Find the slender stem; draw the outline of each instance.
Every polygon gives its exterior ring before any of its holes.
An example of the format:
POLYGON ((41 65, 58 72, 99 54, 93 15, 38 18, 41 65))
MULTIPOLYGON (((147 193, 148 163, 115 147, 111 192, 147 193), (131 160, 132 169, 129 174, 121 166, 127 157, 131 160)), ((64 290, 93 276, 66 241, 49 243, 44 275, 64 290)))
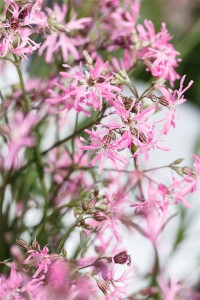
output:
POLYGON ((3 259, 5 257, 6 253, 5 242, 4 237, 5 229, 5 225, 4 221, 5 221, 3 213, 3 206, 5 191, 8 181, 8 173, 5 174, 4 183, 0 189, 0 246, 1 244, 0 251, 0 257, 3 259))
POLYGON ((26 113, 27 112, 31 111, 30 110, 30 106, 29 102, 25 88, 23 77, 20 67, 20 61, 18 60, 16 55, 14 55, 15 61, 15 65, 19 78, 22 91, 24 103, 26 113))
MULTIPOLYGON (((72 156, 74 160, 74 156, 75 144, 75 135, 73 139, 72 137, 72 156)), ((78 121, 78 113, 77 111, 76 116, 74 130, 74 135, 76 131, 77 131, 78 121)))
POLYGON ((149 169, 140 171, 144 173, 157 170, 165 168, 169 168, 171 166, 169 165, 164 165, 166 166, 162 166, 149 169))
POLYGON ((59 141, 58 141, 53 145, 41 153, 43 155, 45 155, 50 151, 56 147, 72 139, 73 138, 75 138, 75 136, 82 132, 89 127, 90 127, 99 121, 102 118, 97 118, 99 117, 95 118, 96 119, 90 122, 90 123, 83 127, 78 130, 69 136, 59 141))
POLYGON ((43 217, 41 222, 41 226, 40 230, 38 234, 38 239, 39 239, 44 229, 45 223, 47 218, 48 204, 48 194, 45 183, 44 178, 44 172, 42 160, 40 150, 39 152, 39 147, 38 142, 34 148, 35 161, 39 177, 41 189, 44 199, 44 210, 43 217))
POLYGON ((140 98, 139 97, 136 87, 135 89, 135 85, 130 81, 122 81, 119 83, 126 85, 134 95, 136 98, 140 98))
POLYGON ((66 21, 69 22, 70 18, 71 9, 72 5, 72 0, 68 0, 67 3, 68 1, 67 6, 68 6, 67 9, 66 21))
POLYGON ((56 253, 59 254, 63 247, 65 242, 73 230, 79 223, 82 220, 83 216, 84 215, 80 215, 74 223, 69 228, 60 241, 56 250, 56 253))

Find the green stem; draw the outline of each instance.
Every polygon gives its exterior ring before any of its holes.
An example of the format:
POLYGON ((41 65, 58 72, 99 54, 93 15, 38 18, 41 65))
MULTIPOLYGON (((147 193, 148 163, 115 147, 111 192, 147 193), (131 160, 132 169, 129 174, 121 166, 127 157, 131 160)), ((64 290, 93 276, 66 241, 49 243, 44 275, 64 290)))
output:
POLYGON ((67 3, 67 7, 68 5, 67 9, 68 8, 66 17, 66 21, 69 22, 70 18, 71 9, 72 5, 72 0, 68 0, 67 3))
POLYGON ((38 234, 38 240, 43 232, 45 225, 47 217, 48 205, 48 194, 45 183, 44 178, 44 172, 42 160, 40 150, 39 152, 39 147, 38 143, 37 143, 34 149, 35 161, 39 177, 41 189, 44 199, 44 210, 43 217, 41 222, 41 226, 40 230, 38 234))
MULTIPOLYGON (((74 160, 74 156, 75 144, 75 135, 73 139, 72 137, 72 157, 74 160)), ((76 116, 74 130, 74 135, 76 131, 77 131, 78 121, 78 113, 77 111, 76 116)))
POLYGON ((4 236, 5 230, 5 225, 4 221, 5 221, 3 213, 3 206, 5 191, 8 181, 8 174, 9 173, 5 174, 4 183, 0 189, 0 246, 1 244, 0 251, 0 255, 1 259, 2 259, 6 258, 6 252, 4 236))
MULTIPOLYGON (((14 55, 15 61, 15 66, 19 77, 21 89, 22 89, 23 99, 24 101, 25 111, 28 112, 30 111, 30 106, 26 91, 25 87, 22 73, 20 67, 20 61, 18 60, 16 55, 14 55)), ((11 59, 10 61, 12 62, 11 59)))
POLYGON ((43 155, 45 155, 50 151, 56 147, 57 147, 62 144, 72 139, 73 138, 75 138, 78 134, 82 132, 86 129, 97 123, 101 118, 97 118, 99 117, 95 118, 96 119, 90 122, 90 123, 83 127, 78 130, 69 136, 61 140, 56 142, 56 143, 46 150, 41 153, 43 155))
MULTIPOLYGON (((150 282, 150 287, 154 287, 158 286, 157 279, 158 276, 160 272, 160 265, 158 252, 155 246, 154 245, 155 257, 154 266, 150 282)), ((161 296, 158 294, 154 295, 155 298, 153 299, 157 300, 161 300, 161 296)))
POLYGON ((83 216, 84 215, 80 215, 77 219, 71 226, 64 235, 60 241, 58 246, 56 250, 56 253, 59 254, 63 247, 65 242, 73 230, 79 223, 82 220, 83 216))

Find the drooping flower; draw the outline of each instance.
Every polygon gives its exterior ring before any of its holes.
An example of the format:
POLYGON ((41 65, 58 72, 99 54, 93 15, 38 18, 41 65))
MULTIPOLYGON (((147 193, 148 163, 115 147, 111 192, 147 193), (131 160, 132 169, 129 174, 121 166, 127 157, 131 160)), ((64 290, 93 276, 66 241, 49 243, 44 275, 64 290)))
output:
POLYGON ((185 74, 181 79, 180 82, 180 86, 179 90, 172 91, 166 87, 160 87, 159 89, 163 96, 160 101, 162 105, 162 101, 163 102, 165 107, 166 106, 169 110, 164 120, 165 122, 162 131, 162 133, 166 134, 168 133, 171 126, 175 127, 176 123, 175 122, 176 114, 176 110, 177 106, 185 102, 186 100, 183 95, 187 89, 189 89, 193 83, 192 79, 189 83, 185 88, 183 88, 183 84, 186 76, 185 74))

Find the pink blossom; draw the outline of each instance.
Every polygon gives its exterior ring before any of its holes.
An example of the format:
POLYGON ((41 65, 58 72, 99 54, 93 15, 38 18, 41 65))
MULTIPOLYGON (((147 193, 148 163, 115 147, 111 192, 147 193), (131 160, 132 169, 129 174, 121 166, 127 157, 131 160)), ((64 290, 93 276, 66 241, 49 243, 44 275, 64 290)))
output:
POLYGON ((162 276, 159 276, 158 281, 160 287, 162 292, 163 299, 168 300, 176 300, 179 292, 181 288, 181 286, 180 282, 173 280, 174 281, 169 280, 169 282, 166 282, 166 278, 165 280, 162 276))
POLYGON ((28 257, 25 259, 24 264, 29 266, 30 267, 32 266, 36 268, 36 270, 33 276, 33 278, 36 278, 40 280, 44 279, 44 274, 46 274, 54 259, 55 261, 58 257, 59 256, 55 256, 55 257, 48 254, 49 252, 49 250, 47 246, 46 246, 42 249, 41 250, 39 243, 37 251, 32 249, 27 251, 28 257))
MULTIPOLYGON (((109 67, 109 62, 103 63, 99 58, 93 67, 91 65, 89 70, 84 72, 82 70, 82 65, 80 62, 80 68, 75 74, 63 72, 60 73, 62 77, 66 78, 70 78, 74 79, 73 84, 75 100, 75 105, 79 104, 84 103, 89 106, 93 106, 94 110, 100 109, 101 110, 104 97, 108 102, 112 102, 115 97, 116 97, 115 93, 120 91, 120 88, 115 86, 110 83, 114 76, 105 76, 106 71, 108 71, 109 67)), ((73 96, 73 91, 72 94, 73 96)))
POLYGON ((107 298, 104 299, 109 300, 116 299, 120 300, 124 299, 122 298, 127 295, 127 291, 126 290, 130 281, 133 276, 131 274, 134 268, 130 267, 120 275, 117 277, 116 273, 118 272, 114 263, 111 264, 110 264, 106 274, 104 274, 102 282, 101 280, 97 281, 98 285, 101 289, 102 286, 102 290, 107 298))
POLYGON ((84 108, 84 97, 80 98, 80 101, 76 102, 76 87, 72 85, 70 85, 67 89, 64 85, 56 83, 58 84, 55 85, 56 90, 57 91, 55 91, 51 89, 49 91, 49 96, 46 100, 46 101, 51 108, 52 106, 56 107, 58 111, 66 110, 69 111, 72 109, 76 110, 78 112, 83 112, 88 116, 90 116, 90 112, 84 108))
POLYGON ((103 231, 107 229, 105 228, 110 228, 111 231, 114 235, 117 240, 117 241, 121 241, 121 238, 119 232, 119 227, 118 229, 121 217, 122 219, 125 214, 123 206, 127 199, 127 194, 126 190, 123 189, 118 186, 114 186, 112 183, 109 187, 108 192, 105 193, 107 204, 106 202, 107 208, 107 210, 106 214, 107 218, 106 220, 102 222, 102 226, 101 230, 103 231))
MULTIPOLYGON (((96 151, 96 155, 89 164, 90 166, 94 166, 97 160, 100 160, 99 171, 100 174, 103 168, 105 158, 108 158, 113 163, 116 168, 118 168, 117 162, 120 162, 124 164, 126 163, 126 159, 117 153, 117 151, 122 150, 128 146, 129 142, 127 138, 127 134, 125 133, 120 139, 116 140, 114 136, 112 137, 111 131, 107 130, 103 130, 99 132, 94 131, 94 128, 91 132, 90 130, 86 130, 84 131, 90 135, 90 143, 86 146, 81 146, 80 149, 87 150, 91 150, 93 155, 96 151), (102 137, 100 136, 105 135, 102 137)), ((85 138, 80 138, 81 141, 86 142, 85 138)))
POLYGON ((164 151, 169 151, 169 148, 164 146, 160 146, 159 143, 161 141, 158 136, 155 138, 154 134, 155 128, 153 127, 152 131, 147 134, 147 141, 144 143, 139 142, 141 141, 135 140, 136 147, 137 145, 138 147, 138 148, 134 154, 133 156, 137 158, 141 155, 145 155, 144 156, 147 161, 149 158, 149 151, 153 149, 157 148, 164 151))
POLYGON ((47 284, 47 288, 46 299, 50 297, 50 299, 62 299, 64 298, 68 299, 68 295, 70 291, 70 275, 69 271, 68 262, 60 258, 51 264, 46 275, 47 284))
POLYGON ((0 275, 0 299, 5 300, 10 299, 19 300, 23 300, 28 297, 30 300, 34 300, 36 296, 37 296, 39 300, 41 290, 40 289, 40 285, 36 280, 32 280, 27 276, 24 274, 19 272, 14 262, 11 265, 11 269, 9 277, 7 278, 4 276, 0 275))
POLYGON ((163 23, 161 28, 161 32, 156 34, 154 26, 152 22, 148 20, 144 20, 144 25, 139 24, 137 27, 138 35, 138 41, 139 45, 138 58, 143 60, 147 66, 147 70, 150 70, 152 73, 152 75, 158 78, 164 78, 170 81, 170 85, 173 86, 174 81, 180 77, 175 70, 178 65, 177 55, 180 53, 176 51, 171 43, 169 43, 171 37, 168 32, 164 23, 163 23))
POLYGON ((172 91, 166 87, 160 87, 160 89, 159 89, 164 97, 166 104, 165 104, 169 110, 169 112, 166 116, 164 120, 165 120, 165 123, 162 130, 162 133, 166 134, 169 132, 170 126, 171 126, 175 127, 176 123, 175 124, 176 110, 177 106, 185 102, 186 100, 183 95, 187 89, 191 88, 190 87, 193 83, 192 79, 187 86, 183 89, 183 83, 185 79, 186 76, 185 75, 181 78, 180 82, 180 86, 179 90, 172 91))
POLYGON ((113 5, 113 9, 110 12, 105 18, 103 22, 103 28, 107 34, 108 32, 110 36, 110 40, 114 41, 110 48, 108 46, 108 50, 112 48, 113 50, 113 45, 118 45, 118 47, 123 46, 124 37, 130 37, 128 45, 128 48, 131 43, 131 35, 134 31, 134 28, 137 20, 139 16, 140 6, 140 0, 135 0, 133 4, 133 1, 126 1, 126 7, 124 4, 124 7, 120 5, 113 5))
POLYGON ((21 6, 14 1, 10 0, 7 0, 4 13, 10 16, 0 24, 2 28, 0 36, 0 54, 5 57, 9 51, 20 56, 26 57, 26 54, 30 54, 40 46, 40 45, 32 40, 29 36, 35 32, 33 25, 41 24, 42 23, 46 24, 46 19, 44 15, 40 13, 38 16, 38 12, 41 8, 41 1, 36 1, 33 5, 29 3, 21 6))
POLYGON ((61 7, 55 2, 53 9, 48 8, 47 10, 49 17, 49 24, 50 34, 45 34, 45 40, 40 49, 38 54, 42 55, 46 50, 45 58, 47 63, 51 63, 53 59, 53 55, 58 53, 61 49, 63 59, 66 63, 70 54, 77 61, 80 57, 77 47, 83 45, 88 39, 83 38, 78 35, 73 33, 75 31, 85 29, 91 21, 91 18, 82 18, 77 20, 75 14, 72 18, 67 24, 65 19, 67 12, 67 7, 64 3, 61 7))
POLYGON ((5 169, 9 170, 9 169, 13 168, 15 169, 19 167, 19 158, 20 150, 26 147, 32 147, 35 143, 35 138, 32 136, 30 134, 31 129, 36 125, 38 121, 38 117, 31 113, 25 115, 21 112, 17 112, 14 116, 9 125, 2 125, 1 128, 1 133, 7 137, 8 139, 8 154, 5 160, 4 165, 5 169))

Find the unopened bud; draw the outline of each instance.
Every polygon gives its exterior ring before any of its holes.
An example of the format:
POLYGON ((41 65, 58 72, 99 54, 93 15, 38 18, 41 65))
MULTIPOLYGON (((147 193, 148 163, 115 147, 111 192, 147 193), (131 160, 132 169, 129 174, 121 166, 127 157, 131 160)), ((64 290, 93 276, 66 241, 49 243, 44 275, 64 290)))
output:
POLYGON ((87 224, 83 227, 87 230, 93 230, 93 227, 91 225, 87 224))
POLYGON ((181 176, 183 176, 183 173, 182 168, 174 166, 171 166, 171 170, 172 168, 175 172, 176 171, 177 174, 181 176))
POLYGON ((178 159, 173 162, 172 163, 171 165, 176 165, 181 163, 184 159, 178 159))
POLYGON ((87 211, 89 207, 88 204, 89 203, 85 200, 83 200, 82 205, 82 207, 83 211, 87 211))
POLYGON ((192 176, 196 176, 197 174, 194 169, 193 169, 189 167, 186 166, 182 168, 182 172, 186 175, 192 176))
POLYGON ((94 217, 93 217, 96 221, 100 222, 106 220, 107 218, 104 213, 97 211, 99 212, 95 212, 94 217))
POLYGON ((159 103, 162 105, 167 107, 169 105, 169 101, 164 97, 162 96, 158 98, 159 103))
POLYGON ((104 295, 108 295, 109 289, 109 283, 103 280, 97 280, 97 284, 100 289, 104 294, 104 295))
POLYGON ((88 203, 88 208, 90 209, 94 207, 97 201, 95 196, 94 198, 91 199, 88 203))
POLYGON ((132 265, 131 264, 131 259, 130 255, 128 255, 126 251, 123 251, 114 256, 114 258, 113 258, 115 263, 118 264, 123 264, 127 263, 128 266, 132 265))
POLYGON ((32 246, 31 244, 33 250, 37 249, 38 245, 38 241, 36 239, 32 242, 32 246))
POLYGON ((66 258, 67 258, 67 250, 64 248, 62 248, 61 253, 62 251, 62 255, 66 258))
POLYGON ((133 135, 139 139, 142 143, 147 143, 147 141, 148 141, 146 136, 143 132, 139 132, 136 128, 133 128, 131 131, 133 135))
POLYGON ((84 58, 88 65, 93 65, 93 61, 91 57, 88 53, 88 52, 84 50, 83 53, 84 58))
POLYGON ((30 247, 27 242, 22 239, 18 239, 17 238, 16 243, 22 247, 27 250, 30 250, 30 247))

